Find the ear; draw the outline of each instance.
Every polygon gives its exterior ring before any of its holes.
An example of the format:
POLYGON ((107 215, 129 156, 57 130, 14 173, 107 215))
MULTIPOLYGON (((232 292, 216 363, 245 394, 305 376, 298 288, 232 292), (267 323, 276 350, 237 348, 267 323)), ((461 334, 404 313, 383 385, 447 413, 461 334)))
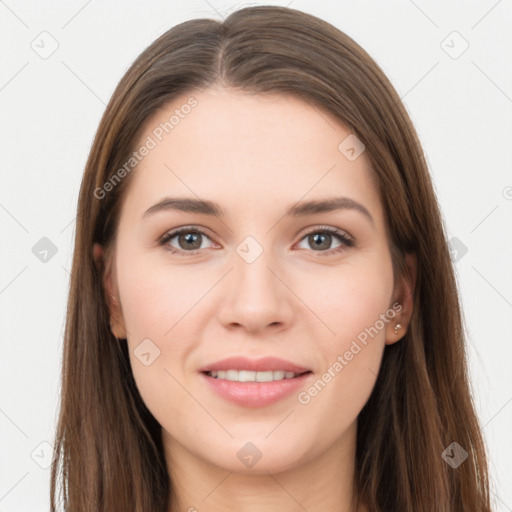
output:
POLYGON ((396 313, 395 317, 390 320, 386 326, 386 344, 390 345, 402 339, 406 333, 409 327, 412 315, 414 303, 413 297, 417 278, 417 258, 415 253, 407 253, 405 256, 405 262, 410 274, 410 280, 408 275, 402 276, 395 291, 395 297, 392 304, 398 303, 401 306, 396 305, 393 309, 396 313), (401 327, 395 333, 395 327, 398 323, 401 327))
POLYGON ((111 331, 116 338, 123 339, 127 339, 127 334, 118 291, 115 281, 115 268, 113 263, 114 253, 107 257, 103 248, 100 244, 95 243, 93 246, 93 257, 96 267, 102 275, 102 283, 109 309, 111 331))

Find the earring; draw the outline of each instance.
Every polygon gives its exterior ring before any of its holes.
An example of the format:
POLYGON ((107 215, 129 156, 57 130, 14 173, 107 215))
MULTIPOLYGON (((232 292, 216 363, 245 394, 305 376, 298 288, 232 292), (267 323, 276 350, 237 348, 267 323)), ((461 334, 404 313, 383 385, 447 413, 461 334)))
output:
POLYGON ((394 328, 394 333, 397 334, 398 334, 398 330, 402 328, 402 325, 400 324, 396 324, 394 328))

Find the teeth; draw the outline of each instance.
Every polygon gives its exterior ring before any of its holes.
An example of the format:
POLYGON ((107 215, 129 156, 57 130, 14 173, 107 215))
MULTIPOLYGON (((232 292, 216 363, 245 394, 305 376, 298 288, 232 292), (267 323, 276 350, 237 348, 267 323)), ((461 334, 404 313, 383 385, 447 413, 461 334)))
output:
POLYGON ((274 371, 259 371, 259 372, 243 370, 239 370, 229 369, 231 370, 219 371, 213 371, 207 372, 211 377, 233 381, 242 382, 269 382, 273 381, 293 378, 299 375, 293 372, 281 371, 282 370, 274 371))

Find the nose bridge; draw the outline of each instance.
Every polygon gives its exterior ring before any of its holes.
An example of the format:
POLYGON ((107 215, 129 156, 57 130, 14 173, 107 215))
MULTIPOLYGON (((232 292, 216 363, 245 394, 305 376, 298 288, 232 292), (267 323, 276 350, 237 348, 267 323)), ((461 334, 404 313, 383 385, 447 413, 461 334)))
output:
POLYGON ((291 312, 290 295, 286 288, 279 278, 279 265, 276 260, 273 249, 264 245, 252 236, 248 236, 237 245, 233 257, 233 269, 230 273, 229 284, 221 315, 222 322, 226 324, 241 324, 250 330, 257 330, 271 324, 289 322, 291 312))
POLYGON ((256 304, 261 301, 259 309, 265 301, 268 305, 275 300, 276 294, 280 294, 279 284, 273 272, 269 268, 276 267, 272 249, 262 242, 261 243, 252 236, 248 236, 235 248, 236 256, 233 263, 234 267, 235 293, 238 294, 238 300, 243 300, 249 303, 253 302, 256 304))

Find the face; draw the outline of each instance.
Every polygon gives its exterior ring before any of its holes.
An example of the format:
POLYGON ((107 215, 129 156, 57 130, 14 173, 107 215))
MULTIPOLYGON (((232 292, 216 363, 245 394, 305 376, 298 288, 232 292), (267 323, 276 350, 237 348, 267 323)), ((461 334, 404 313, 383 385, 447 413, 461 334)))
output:
POLYGON ((374 387, 385 345, 400 340, 405 331, 393 332, 396 322, 405 325, 402 290, 395 288, 384 214, 376 181, 365 153, 350 152, 350 131, 331 115, 290 96, 253 96, 221 89, 210 89, 187 94, 167 105, 146 122, 138 146, 152 146, 129 177, 130 181, 123 202, 107 285, 117 301, 113 307, 112 328, 116 337, 127 338, 134 378, 144 402, 161 425, 168 454, 186 453, 208 464, 230 471, 280 471, 294 467, 354 440, 356 419, 374 387), (307 203, 339 200, 337 209, 301 207, 307 203), (177 109, 180 113, 168 133, 162 128, 177 109), (198 201, 214 202, 219 214, 214 215, 210 204, 201 206, 198 201), (203 372, 206 368, 219 372, 216 379, 203 372), (231 357, 243 358, 226 363, 218 362, 231 357), (231 379, 265 381, 273 382, 236 382, 231 379))

